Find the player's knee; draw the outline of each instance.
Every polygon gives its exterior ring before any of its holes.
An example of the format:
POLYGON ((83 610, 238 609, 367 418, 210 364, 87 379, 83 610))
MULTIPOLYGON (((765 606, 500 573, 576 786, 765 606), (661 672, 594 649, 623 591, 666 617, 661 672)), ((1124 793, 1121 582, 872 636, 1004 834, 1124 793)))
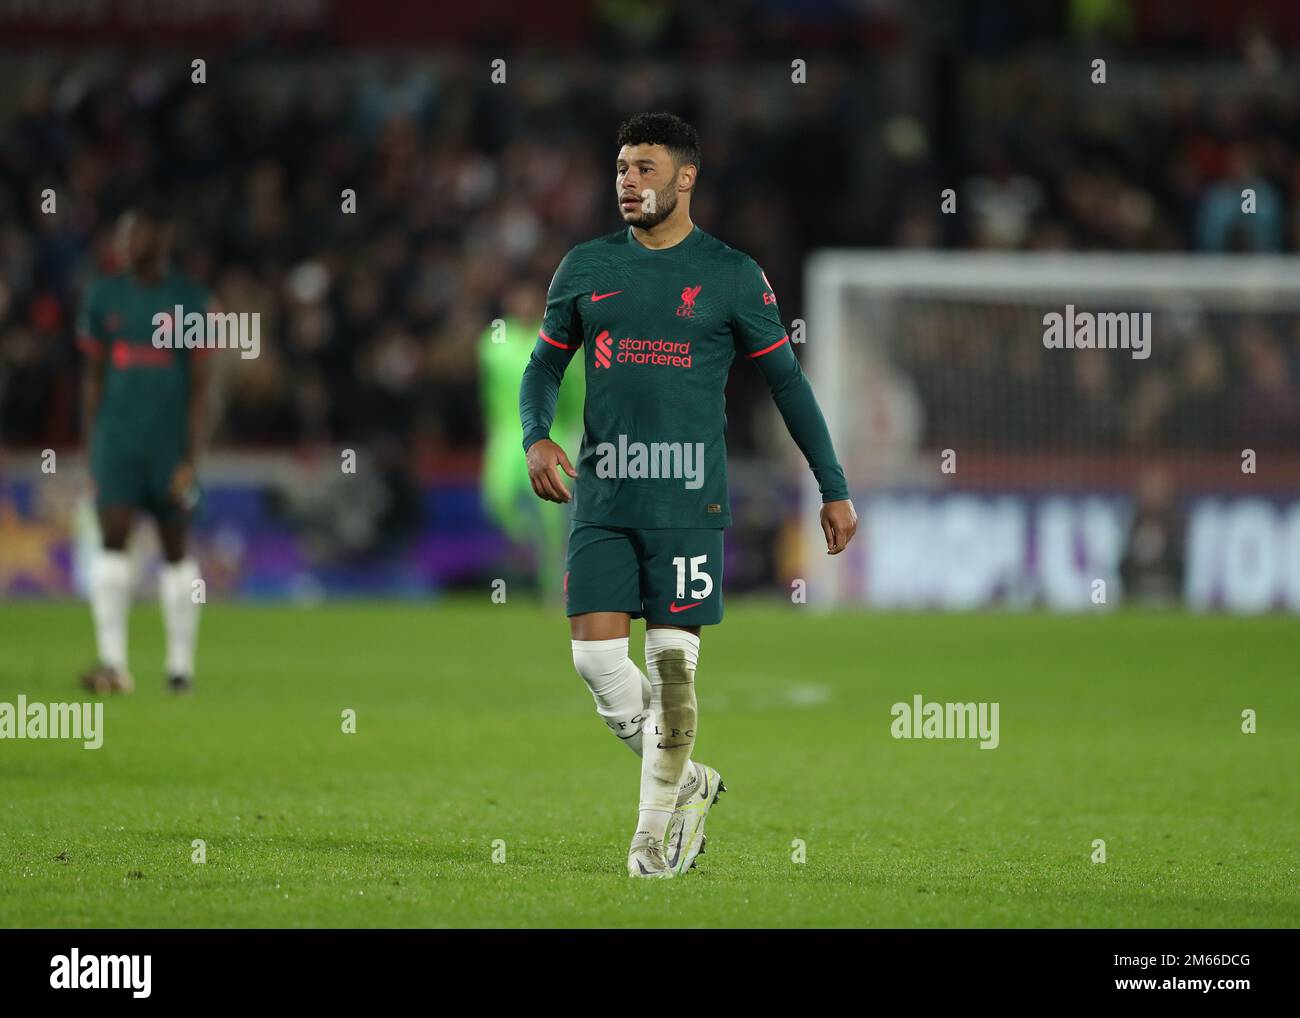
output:
POLYGON ((651 671, 651 684, 669 686, 688 686, 694 683, 696 664, 681 647, 660 648, 654 654, 647 650, 647 664, 651 671))
MULTIPOLYGON (((628 657, 628 639, 624 637, 610 640, 592 641, 572 640, 572 649, 575 668, 586 683, 593 696, 598 714, 615 735, 626 742, 639 735, 646 719, 646 699, 643 695, 644 676, 628 657)), ((638 747, 629 742, 629 746, 636 752, 638 747)))
POLYGON ((693 683, 698 662, 700 641, 698 637, 684 630, 669 628, 647 629, 645 653, 651 683, 658 686, 669 685, 689 685, 693 683))
POLYGON ((187 542, 185 529, 173 523, 166 523, 159 526, 163 557, 168 564, 177 565, 186 558, 187 542))
POLYGON ((124 552, 127 547, 130 530, 129 526, 118 523, 106 526, 101 524, 102 544, 104 550, 112 552, 124 552))
POLYGON ((574 667, 598 698, 610 691, 610 687, 618 684, 624 677, 628 660, 628 637, 608 640, 571 640, 574 667))
POLYGON ((133 520, 130 510, 117 506, 99 510, 98 519, 102 546, 106 551, 117 552, 125 551, 128 542, 133 520))

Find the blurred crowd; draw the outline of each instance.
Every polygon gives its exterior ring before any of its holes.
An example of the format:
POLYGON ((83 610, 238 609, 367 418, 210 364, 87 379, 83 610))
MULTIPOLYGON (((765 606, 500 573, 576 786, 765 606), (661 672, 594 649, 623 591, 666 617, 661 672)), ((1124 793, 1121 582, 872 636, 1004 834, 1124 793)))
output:
MULTIPOLYGON (((902 214, 890 224, 893 233, 881 239, 889 246, 920 247, 954 246, 1011 250, 1186 251, 1217 253, 1300 251, 1300 73, 1263 39, 1239 59, 1220 64, 1150 62, 1134 68, 1128 59, 1111 54, 1104 82, 1093 83, 1088 49, 983 62, 970 71, 961 114, 943 134, 945 151, 905 153, 898 162, 911 167, 900 181, 902 214), (932 196, 945 185, 958 191, 960 216, 941 216, 932 196)), ((898 150, 918 147, 897 140, 898 150)))
POLYGON ((117 213, 141 192, 164 196, 178 217, 176 261, 213 289, 225 309, 261 312, 262 354, 256 360, 223 359, 225 402, 217 441, 239 446, 395 435, 433 451, 481 446, 482 430, 475 379, 477 340, 500 313, 509 283, 528 278, 544 285, 571 244, 619 228, 613 197, 613 135, 626 110, 668 106, 702 123, 709 160, 694 212, 709 229, 758 257, 774 281, 796 282, 807 246, 840 233, 823 194, 843 190, 849 173, 841 147, 861 118, 846 83, 833 74, 794 98, 778 120, 765 116, 761 92, 740 81, 719 126, 702 106, 706 82, 689 78, 662 89, 642 75, 619 85, 611 65, 552 70, 513 88, 499 88, 463 63, 312 63, 291 69, 256 61, 199 88, 189 82, 187 65, 77 67, 29 82, 0 146, 0 385, 4 385, 0 427, 6 443, 70 442, 77 436, 74 327, 77 304, 92 272, 115 269, 112 235, 117 213), (41 214, 39 190, 47 186, 57 193, 57 214, 41 214))
POLYGON ((892 337, 890 353, 896 367, 912 386, 925 447, 1092 452, 1151 451, 1212 452, 1244 448, 1295 451, 1300 441, 1300 314, 1223 312, 1160 315, 1163 331, 1152 339, 1152 358, 1138 362, 1125 350, 1047 350, 1040 338, 1045 307, 988 303, 913 301, 902 310, 899 335, 892 337))
MULTIPOLYGON (((834 48, 815 58, 806 85, 791 89, 787 64, 750 62, 736 52, 703 62, 625 64, 574 54, 511 69, 511 86, 498 87, 469 59, 245 56, 201 87, 190 83, 188 61, 54 61, 25 79, 0 126, 0 439, 11 445, 73 444, 78 437, 75 311, 91 273, 113 270, 112 230, 116 214, 142 191, 165 197, 178 216, 177 262, 212 288, 226 309, 262 313, 262 356, 222 359, 224 402, 217 442, 234 447, 374 438, 434 453, 478 450, 484 442, 475 350, 514 280, 544 284, 571 244, 619 228, 613 200, 613 132, 628 111, 671 108, 699 125, 706 157, 692 211, 700 225, 758 259, 776 288, 786 320, 802 315, 803 255, 821 246, 963 247, 1035 250, 1300 251, 1300 92, 1276 85, 1288 68, 1255 36, 1233 85, 1146 67, 1154 87, 1088 91, 1086 61, 1071 49, 1081 84, 1038 48, 977 54, 935 73, 896 52, 881 59, 893 75, 834 48), (942 215, 938 193, 956 187, 959 215, 942 215), (42 214, 40 191, 56 192, 57 213, 42 214), (1255 195, 1254 214, 1240 214, 1244 187, 1255 195)), ((1186 446, 1218 441, 1262 420, 1279 441, 1297 438, 1300 332, 1292 321, 1232 322, 1188 340, 1177 359, 1133 382, 1117 377, 1105 358, 1057 359, 1073 376, 1045 387, 1041 359, 998 347, 996 332, 964 345, 922 336, 901 353, 929 415, 931 438, 956 433, 1019 446, 1053 435, 1092 445, 1186 446), (1034 429, 1016 425, 1005 409, 1021 392, 1048 415, 1034 429), (1054 415, 1050 391, 1065 392, 1087 412, 1054 415)), ((758 442, 757 409, 768 401, 759 379, 741 364, 729 392, 730 440, 741 452, 758 442)))

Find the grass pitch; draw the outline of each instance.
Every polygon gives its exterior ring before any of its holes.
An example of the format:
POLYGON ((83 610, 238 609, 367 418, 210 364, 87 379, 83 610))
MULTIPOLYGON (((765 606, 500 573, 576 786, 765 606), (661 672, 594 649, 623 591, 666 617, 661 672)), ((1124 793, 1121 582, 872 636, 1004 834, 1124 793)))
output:
MULTIPOLYGON (((1300 926, 1300 671, 1295 620, 1127 614, 1066 618, 1037 615, 815 615, 801 607, 731 601, 725 624, 705 631, 698 682, 701 716, 698 757, 720 769, 730 788, 709 820, 710 844, 698 870, 675 882, 632 882, 623 869, 637 809, 638 761, 606 732, 570 662, 567 626, 559 611, 482 601, 334 605, 321 608, 210 604, 203 615, 197 694, 176 700, 161 691, 161 625, 155 605, 137 604, 130 634, 137 693, 106 701, 104 747, 91 752, 72 742, 0 740, 0 926, 1300 926), (972 741, 894 740, 890 707, 919 693, 928 701, 998 701, 1001 745, 983 751, 972 741), (1242 710, 1257 711, 1258 734, 1242 734, 1242 710), (343 710, 356 711, 356 734, 342 733, 343 710), (206 863, 192 863, 195 838, 206 842, 206 863), (1094 839, 1104 839, 1107 862, 1093 864, 1094 839)), ((78 604, 7 603, 0 607, 0 702, 82 700, 74 678, 93 656, 88 609, 78 604)))

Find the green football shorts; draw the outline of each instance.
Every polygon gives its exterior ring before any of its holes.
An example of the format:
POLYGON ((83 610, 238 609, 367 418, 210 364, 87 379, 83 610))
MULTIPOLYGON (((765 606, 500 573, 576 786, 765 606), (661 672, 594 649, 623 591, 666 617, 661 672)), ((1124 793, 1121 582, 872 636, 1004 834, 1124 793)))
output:
POLYGON ((183 452, 169 442, 158 448, 150 448, 140 443, 125 443, 101 439, 98 431, 94 437, 91 459, 91 468, 96 490, 96 504, 100 509, 123 506, 133 507, 151 514, 160 519, 172 518, 187 512, 168 493, 174 471, 183 459, 183 452))
POLYGON ((610 527, 575 520, 570 534, 564 583, 567 616, 596 612, 624 612, 652 623, 687 626, 719 624, 723 618, 723 529, 637 529, 610 527))

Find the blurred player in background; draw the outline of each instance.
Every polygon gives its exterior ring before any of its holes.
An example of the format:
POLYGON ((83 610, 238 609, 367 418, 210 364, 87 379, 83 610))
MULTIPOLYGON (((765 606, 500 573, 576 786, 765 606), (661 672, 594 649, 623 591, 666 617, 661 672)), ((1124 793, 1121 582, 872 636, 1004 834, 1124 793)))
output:
MULTIPOLYGON (((159 205, 142 203, 128 210, 120 220, 116 238, 123 271, 91 283, 78 322, 78 342, 85 355, 83 391, 83 446, 90 460, 102 546, 91 565, 89 587, 99 663, 81 678, 83 686, 96 692, 129 692, 135 687, 128 667, 127 638, 133 579, 127 544, 138 513, 155 518, 165 561, 160 573, 159 591, 166 636, 166 686, 178 694, 192 689, 200 606, 194 595, 199 573, 196 561, 187 555, 188 522, 200 498, 194 469, 199 441, 207 429, 209 371, 204 351, 155 346, 156 314, 174 317, 177 304, 187 313, 213 310, 208 292, 170 264, 172 228, 167 212, 159 205)), ((179 336, 180 321, 171 330, 179 336)))
MULTIPOLYGON (((504 296, 504 328, 489 328, 480 339, 479 356, 481 393, 487 439, 483 460, 482 498, 491 518, 514 543, 536 549, 539 587, 544 598, 557 601, 562 597, 562 566, 569 519, 562 507, 543 505, 534 496, 526 465, 519 461, 518 450, 521 437, 518 400, 520 378, 529 361, 545 307, 545 289, 539 282, 525 275, 514 280, 504 296)), ((585 382, 581 370, 570 371, 559 395, 552 430, 562 444, 573 446, 581 435, 585 382)))
POLYGON ((842 552, 856 530, 856 514, 821 411, 791 348, 771 286, 755 261, 694 226, 688 206, 702 159, 697 131, 674 114, 658 113, 633 116, 617 132, 616 195, 627 228, 570 249, 551 282, 543 326, 521 384, 520 407, 530 478, 537 496, 560 503, 571 501, 559 469, 577 481, 565 585, 575 667, 590 687, 602 720, 642 758, 639 814, 626 865, 632 877, 670 878, 689 869, 704 846, 704 822, 723 785, 717 770, 692 760, 697 728, 695 681, 702 627, 722 620, 723 529, 730 524, 725 438, 725 384, 737 352, 758 365, 787 426, 818 480, 823 502, 821 520, 829 554, 842 552), (582 348, 587 382, 579 471, 549 434, 564 368, 582 348), (646 675, 627 657, 631 618, 646 618, 646 675))

